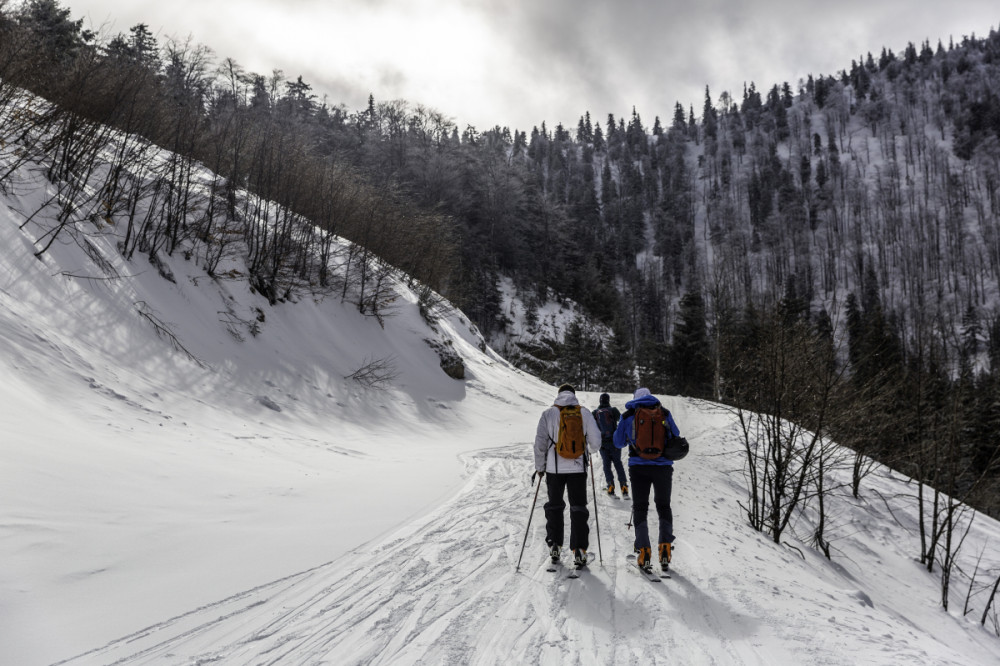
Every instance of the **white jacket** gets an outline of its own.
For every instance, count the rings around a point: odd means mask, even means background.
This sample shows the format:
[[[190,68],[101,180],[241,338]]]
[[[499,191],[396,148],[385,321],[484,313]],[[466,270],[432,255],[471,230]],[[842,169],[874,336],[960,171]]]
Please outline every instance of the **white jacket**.
[[[558,438],[560,415],[559,407],[579,404],[575,394],[569,391],[564,391],[558,394],[554,404],[542,413],[537,426],[534,447],[535,470],[550,473],[578,473],[586,471],[587,458],[586,454],[574,459],[565,458],[557,455],[555,451],[555,443]],[[581,407],[584,433],[588,449],[592,452],[598,451],[601,444],[601,434],[598,426],[590,411],[585,407]]]

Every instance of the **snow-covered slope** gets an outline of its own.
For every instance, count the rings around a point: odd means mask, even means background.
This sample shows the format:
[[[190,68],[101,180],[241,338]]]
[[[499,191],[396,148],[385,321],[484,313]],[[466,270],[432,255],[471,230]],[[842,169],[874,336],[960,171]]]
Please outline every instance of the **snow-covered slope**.
[[[87,232],[87,241],[105,256],[121,279],[109,279],[75,243],[59,244],[35,259],[31,224],[19,231],[22,219],[7,205],[0,206],[0,415],[4,424],[0,441],[0,654],[19,657],[3,663],[42,663],[66,657],[144,625],[256,585],[333,559],[436,505],[462,481],[459,453],[511,441],[524,425],[493,405],[535,405],[548,389],[478,348],[481,340],[460,314],[440,319],[433,330],[419,315],[415,296],[404,288],[385,327],[335,298],[270,306],[239,281],[211,281],[193,262],[165,257],[177,283],[166,282],[144,257],[127,264],[114,251],[114,238]],[[369,360],[389,359],[397,375],[391,391],[367,389],[346,377]],[[467,360],[465,382],[446,376],[429,341],[448,342]],[[242,343],[231,333],[234,321],[254,321],[263,312],[256,338],[242,328]],[[169,330],[174,339],[158,335],[140,308]],[[7,200],[13,208],[34,210],[35,202]],[[483,397],[468,409],[470,391]]]
[[[0,209],[0,623],[0,662],[13,664],[204,663],[445,663],[992,664],[1000,662],[1000,639],[977,623],[980,610],[962,617],[965,586],[956,582],[951,613],[940,609],[937,579],[918,566],[912,485],[884,471],[869,484],[862,502],[837,503],[833,563],[795,541],[781,547],[749,529],[741,516],[742,464],[732,416],[717,406],[674,397],[666,400],[694,452],[676,468],[674,508],[678,539],[674,578],[657,586],[640,578],[624,560],[631,550],[628,502],[600,495],[592,515],[593,547],[601,556],[578,581],[545,572],[541,498],[531,522],[522,568],[514,572],[532,503],[530,444],[538,415],[555,391],[479,348],[480,339],[459,314],[439,320],[433,329],[419,316],[413,294],[400,285],[400,305],[385,327],[332,298],[269,306],[239,282],[213,281],[181,256],[166,260],[177,282],[167,282],[144,259],[122,262],[108,236],[89,238],[122,279],[109,279],[75,242],[57,246],[37,260],[32,226],[19,230],[21,202],[10,198]],[[966,564],[985,551],[980,571],[997,575],[1000,525],[980,517],[966,540]],[[368,359],[391,359],[398,374],[388,390],[365,389],[346,377]],[[446,376],[427,340],[450,341],[467,366],[465,381]],[[263,314],[259,335],[232,335],[232,322],[253,320]],[[175,339],[159,335],[141,309],[166,327]],[[581,394],[584,404],[596,405],[596,394]]]

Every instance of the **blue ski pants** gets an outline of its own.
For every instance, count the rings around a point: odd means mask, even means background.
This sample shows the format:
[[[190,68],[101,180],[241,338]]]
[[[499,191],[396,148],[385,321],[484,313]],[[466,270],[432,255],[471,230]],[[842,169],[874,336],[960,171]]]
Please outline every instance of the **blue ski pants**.
[[[601,444],[600,453],[603,463],[603,468],[607,486],[614,486],[614,476],[612,470],[613,465],[619,481],[619,485],[625,485],[627,479],[624,467],[621,458],[622,450],[610,445]]]

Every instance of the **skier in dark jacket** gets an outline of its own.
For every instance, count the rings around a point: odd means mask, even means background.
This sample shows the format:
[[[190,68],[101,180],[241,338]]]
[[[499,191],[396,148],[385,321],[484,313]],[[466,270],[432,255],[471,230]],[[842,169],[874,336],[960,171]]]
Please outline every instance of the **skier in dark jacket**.
[[[630,447],[629,472],[632,487],[635,536],[634,547],[638,554],[637,561],[642,568],[649,570],[651,566],[651,544],[647,520],[650,490],[652,489],[659,521],[658,532],[658,552],[661,568],[666,570],[671,559],[674,538],[671,500],[673,461],[663,456],[653,459],[648,459],[640,456],[634,445],[633,423],[637,409],[642,407],[655,408],[662,403],[645,388],[640,388],[635,391],[633,399],[625,404],[626,410],[614,434],[614,445],[619,449]],[[667,409],[662,408],[666,418],[664,422],[667,438],[679,438],[679,431]]]
[[[617,408],[610,405],[610,395],[603,392],[600,397],[600,405],[592,413],[601,431],[601,444],[600,453],[603,463],[604,474],[606,478],[607,490],[608,495],[615,496],[614,476],[612,466],[617,474],[623,498],[628,498],[628,485],[625,471],[621,459],[621,450],[615,447],[613,440],[615,430],[621,417],[621,413]]]

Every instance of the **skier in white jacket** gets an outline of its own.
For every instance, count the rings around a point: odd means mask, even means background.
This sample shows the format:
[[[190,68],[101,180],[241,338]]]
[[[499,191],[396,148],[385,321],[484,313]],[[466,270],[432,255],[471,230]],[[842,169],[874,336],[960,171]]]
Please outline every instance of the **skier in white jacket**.
[[[587,507],[586,474],[590,454],[599,450],[601,443],[601,434],[598,426],[590,411],[579,404],[572,385],[564,384],[559,387],[555,403],[543,412],[538,423],[534,444],[535,474],[545,477],[548,496],[544,509],[546,520],[546,540],[553,562],[559,561],[564,534],[564,491],[568,498],[570,509],[570,534],[569,547],[574,555],[574,563],[581,566],[586,564],[589,544],[589,511]],[[557,454],[556,448],[559,436],[562,408],[580,406],[580,414],[586,447],[578,457],[565,457]]]

